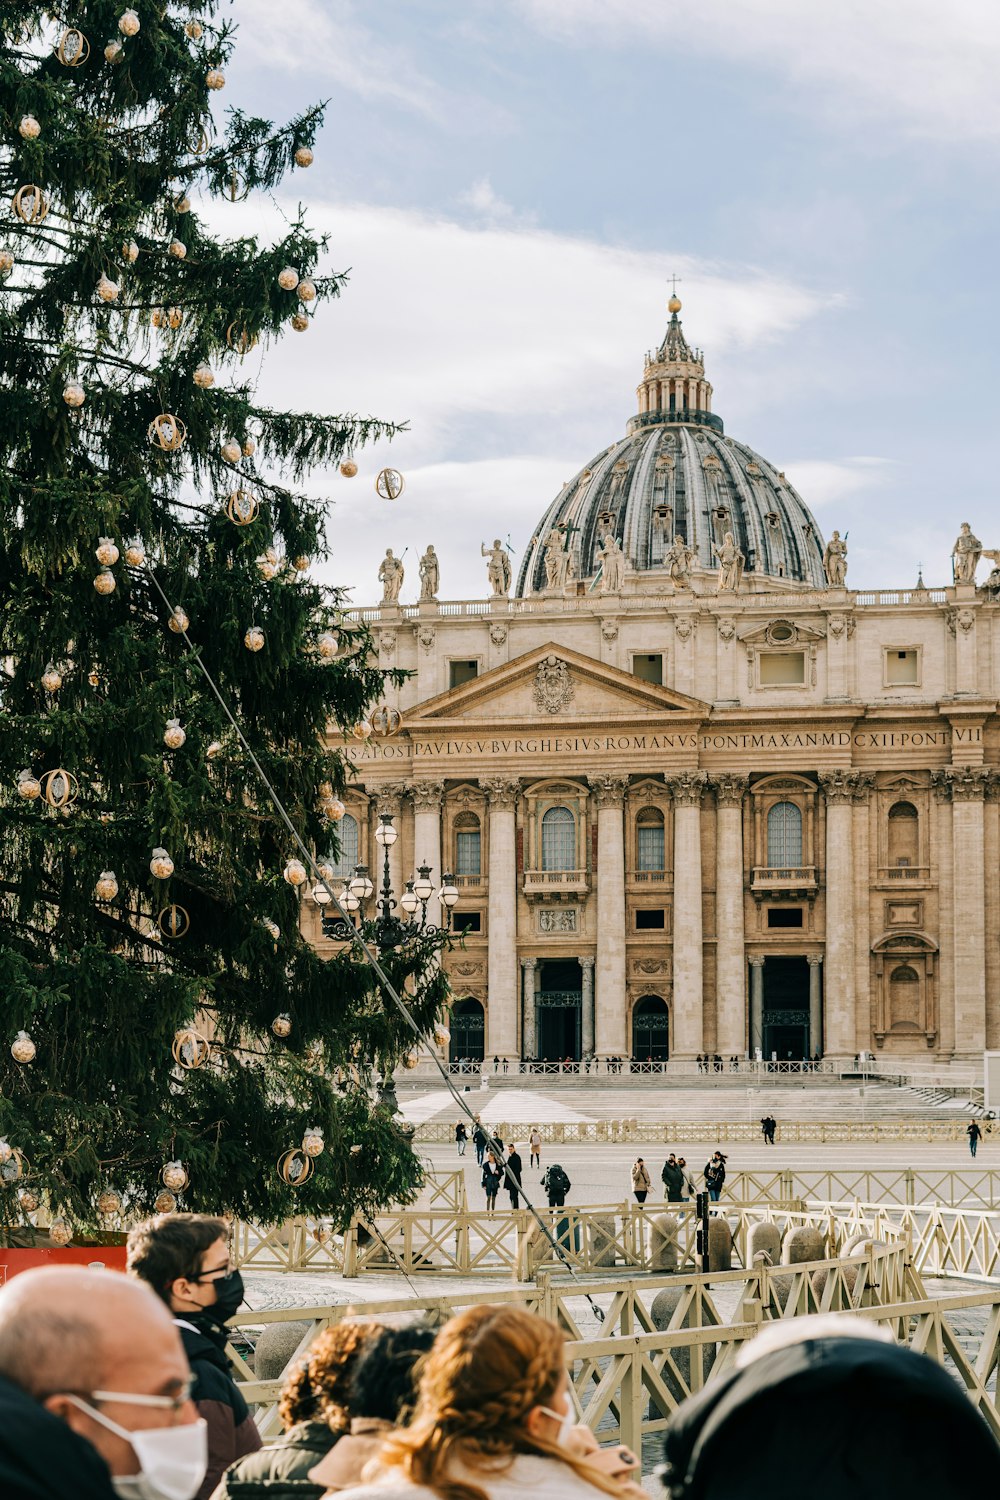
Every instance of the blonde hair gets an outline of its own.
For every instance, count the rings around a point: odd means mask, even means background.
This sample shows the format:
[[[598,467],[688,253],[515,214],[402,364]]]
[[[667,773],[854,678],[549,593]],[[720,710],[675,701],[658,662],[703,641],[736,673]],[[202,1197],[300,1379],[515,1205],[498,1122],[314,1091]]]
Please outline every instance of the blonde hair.
[[[344,1321],[322,1331],[310,1345],[305,1357],[293,1370],[284,1383],[279,1401],[279,1416],[286,1431],[303,1420],[324,1421],[333,1431],[346,1431],[349,1425],[348,1405],[350,1384],[354,1369],[371,1338],[382,1331],[380,1324]]]
[[[448,1473],[454,1463],[468,1469],[497,1472],[518,1453],[534,1453],[562,1463],[603,1493],[621,1497],[626,1487],[592,1469],[555,1444],[531,1434],[526,1420],[531,1409],[552,1401],[564,1372],[563,1335],[555,1324],[516,1306],[475,1306],[455,1316],[441,1329],[423,1366],[416,1409],[410,1427],[387,1437],[378,1459],[383,1469],[399,1468],[412,1483],[428,1487],[443,1500],[489,1500],[488,1491]]]

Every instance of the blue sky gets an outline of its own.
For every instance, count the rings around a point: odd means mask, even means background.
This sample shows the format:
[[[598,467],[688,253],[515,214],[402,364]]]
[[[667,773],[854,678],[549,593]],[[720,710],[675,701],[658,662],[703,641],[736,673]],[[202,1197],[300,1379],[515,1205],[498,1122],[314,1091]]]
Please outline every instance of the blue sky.
[[[487,591],[479,541],[509,532],[517,556],[561,483],[625,430],[646,349],[663,334],[669,273],[677,272],[687,337],[702,346],[726,429],[789,473],[825,530],[850,531],[850,584],[867,588],[911,585],[921,562],[928,586],[949,580],[948,555],[960,521],[968,520],[987,546],[999,546],[997,400],[997,160],[1000,153],[1000,6],[993,0],[839,0],[835,6],[796,0],[451,0],[233,0],[241,35],[222,99],[279,119],[315,97],[331,99],[312,169],[295,174],[277,201],[225,207],[234,230],[253,220],[267,233],[300,199],[331,237],[330,266],[353,268],[346,296],[264,358],[260,390],[267,399],[326,410],[362,410],[411,422],[389,451],[361,454],[357,480],[318,474],[314,488],[330,496],[333,559],[323,573],[371,602],[384,547],[408,548],[403,601],[417,597],[416,555],[433,541],[442,559],[442,598],[482,597]],[[374,497],[373,472],[387,458],[407,474],[407,492],[392,506]]]

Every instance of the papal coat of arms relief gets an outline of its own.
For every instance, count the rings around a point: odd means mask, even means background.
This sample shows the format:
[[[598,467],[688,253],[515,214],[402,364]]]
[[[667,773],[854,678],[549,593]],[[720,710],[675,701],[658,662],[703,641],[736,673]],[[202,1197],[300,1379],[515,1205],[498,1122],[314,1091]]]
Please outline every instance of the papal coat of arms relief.
[[[541,661],[537,669],[534,690],[534,699],[540,710],[550,713],[557,713],[569,703],[573,696],[574,689],[566,663],[555,656],[548,656]]]

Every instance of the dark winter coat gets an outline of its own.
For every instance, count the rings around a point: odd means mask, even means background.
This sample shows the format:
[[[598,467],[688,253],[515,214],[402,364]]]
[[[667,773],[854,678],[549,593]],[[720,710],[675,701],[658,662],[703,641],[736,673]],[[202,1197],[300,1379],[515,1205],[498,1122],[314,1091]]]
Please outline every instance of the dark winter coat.
[[[522,1160],[519,1153],[515,1152],[508,1155],[506,1163],[507,1170],[510,1175],[505,1178],[505,1186],[509,1192],[513,1186],[511,1176],[519,1188],[521,1184]]]
[[[664,1164],[661,1175],[666,1191],[667,1200],[671,1202],[681,1202],[684,1184],[684,1172],[676,1162],[668,1162]]]
[[[0,1379],[0,1495],[5,1500],[117,1500],[108,1468],[94,1447],[76,1434],[68,1425],[10,1382]]]
[[[322,1421],[301,1422],[292,1427],[273,1445],[242,1458],[227,1470],[214,1493],[213,1500],[318,1500],[324,1487],[308,1479],[309,1472],[326,1455],[341,1436]]]
[[[224,1350],[227,1332],[207,1318],[198,1315],[197,1319],[175,1318],[195,1382],[192,1397],[200,1414],[207,1422],[208,1466],[205,1478],[194,1500],[208,1500],[229,1465],[261,1448],[261,1439],[242,1394],[231,1376],[229,1362]]]

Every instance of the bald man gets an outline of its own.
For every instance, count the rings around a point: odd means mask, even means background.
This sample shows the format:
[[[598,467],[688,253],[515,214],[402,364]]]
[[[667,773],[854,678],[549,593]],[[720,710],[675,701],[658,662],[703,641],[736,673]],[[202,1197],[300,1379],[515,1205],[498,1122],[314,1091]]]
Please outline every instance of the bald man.
[[[24,1272],[0,1289],[0,1497],[10,1500],[191,1500],[203,1479],[207,1455],[205,1428],[189,1397],[190,1372],[177,1329],[165,1307],[148,1287],[117,1272],[79,1267],[48,1267]]]

